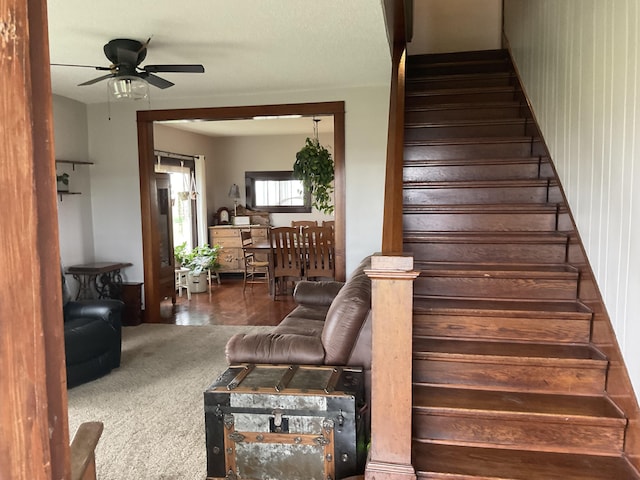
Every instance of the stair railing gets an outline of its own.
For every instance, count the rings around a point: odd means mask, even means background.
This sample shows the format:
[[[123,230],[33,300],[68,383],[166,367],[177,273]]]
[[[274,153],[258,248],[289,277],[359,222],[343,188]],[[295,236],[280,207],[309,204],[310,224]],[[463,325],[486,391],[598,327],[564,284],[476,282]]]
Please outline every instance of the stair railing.
[[[416,480],[415,470],[411,463],[412,416],[412,334],[413,281],[417,275],[413,270],[413,257],[403,255],[403,229],[402,224],[403,202],[404,99],[404,78],[406,51],[406,13],[411,11],[412,2],[408,0],[384,0],[384,4],[392,55],[392,70],[383,226],[382,253],[373,257],[370,269],[366,271],[372,282],[372,343],[371,446],[365,472],[365,480]]]

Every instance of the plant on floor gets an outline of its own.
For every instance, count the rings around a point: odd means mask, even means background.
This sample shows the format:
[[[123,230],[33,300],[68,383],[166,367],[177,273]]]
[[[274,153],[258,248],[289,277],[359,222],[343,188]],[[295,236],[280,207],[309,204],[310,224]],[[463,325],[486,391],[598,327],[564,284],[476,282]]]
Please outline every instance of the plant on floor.
[[[217,261],[219,252],[222,246],[218,245],[211,247],[207,244],[201,245],[189,250],[187,248],[186,241],[174,248],[174,256],[177,262],[184,268],[188,268],[194,275],[198,275],[209,269],[214,270],[221,266]]]
[[[314,118],[314,139],[307,138],[304,146],[296,155],[296,160],[293,166],[294,177],[303,181],[305,189],[309,191],[313,197],[313,206],[320,211],[329,214],[333,213],[334,208],[331,195],[333,191],[334,171],[334,163],[330,152],[318,142],[318,127],[317,125],[320,120]]]

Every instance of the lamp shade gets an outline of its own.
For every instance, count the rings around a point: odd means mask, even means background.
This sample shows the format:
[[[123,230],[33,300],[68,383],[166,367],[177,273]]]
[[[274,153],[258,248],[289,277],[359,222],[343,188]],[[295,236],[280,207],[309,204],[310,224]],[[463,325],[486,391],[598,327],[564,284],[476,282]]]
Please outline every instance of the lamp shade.
[[[233,184],[230,188],[228,196],[233,199],[236,200],[240,198],[240,194],[239,187],[237,184]]]
[[[142,100],[147,99],[149,95],[149,89],[148,84],[145,80],[135,76],[117,76],[110,79],[107,84],[109,98],[113,101]]]

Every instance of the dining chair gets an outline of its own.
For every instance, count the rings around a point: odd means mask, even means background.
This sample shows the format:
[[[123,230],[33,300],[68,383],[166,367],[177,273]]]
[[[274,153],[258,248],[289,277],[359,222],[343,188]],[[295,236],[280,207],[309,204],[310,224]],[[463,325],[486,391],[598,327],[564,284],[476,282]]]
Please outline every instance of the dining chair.
[[[303,229],[303,241],[305,256],[305,278],[309,280],[330,279],[335,279],[335,261],[334,238],[333,230],[329,227],[307,227]]]
[[[329,220],[331,221],[322,221],[322,227],[328,227],[332,229],[333,230],[335,230],[335,221],[333,220]]]
[[[276,227],[270,229],[270,260],[272,269],[273,293],[274,300],[277,298],[279,288],[281,294],[286,294],[288,282],[295,282],[304,278],[304,271],[302,241],[300,233],[298,229],[294,227]]]
[[[253,245],[251,231],[241,231],[241,237],[243,256],[244,268],[243,291],[244,292],[247,284],[251,284],[262,283],[269,285],[269,262],[257,260],[254,253],[247,250],[247,248]]]
[[[292,221],[290,226],[298,229],[300,233],[302,233],[302,229],[306,227],[313,227],[318,226],[317,221]]]

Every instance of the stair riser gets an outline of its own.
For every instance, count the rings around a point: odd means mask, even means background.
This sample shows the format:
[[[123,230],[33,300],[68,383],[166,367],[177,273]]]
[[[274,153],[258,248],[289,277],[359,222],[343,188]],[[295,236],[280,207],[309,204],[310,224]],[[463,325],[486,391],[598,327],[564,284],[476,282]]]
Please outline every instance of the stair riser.
[[[416,261],[441,262],[493,262],[497,260],[502,263],[551,264],[564,263],[566,256],[566,245],[561,243],[547,244],[533,243],[529,244],[521,243],[476,243],[472,241],[468,243],[441,243],[435,241],[422,243],[404,242],[404,251],[413,255]]]
[[[614,455],[622,453],[624,439],[624,426],[616,425],[585,425],[573,423],[569,427],[563,417],[542,420],[534,418],[520,420],[513,415],[469,415],[464,412],[444,414],[436,412],[422,412],[413,416],[413,434],[416,438],[460,445],[497,448],[526,449],[551,452]]]
[[[548,199],[548,190],[546,185],[526,186],[519,186],[502,187],[498,186],[493,187],[465,188],[434,188],[405,186],[403,190],[403,198],[406,205],[444,205],[467,204],[488,204],[509,203],[513,204],[536,203],[546,203]]]
[[[484,92],[480,91],[466,92],[437,93],[421,94],[410,94],[405,97],[405,108],[413,109],[423,107],[430,107],[440,105],[459,104],[478,103],[523,101],[522,94],[514,89],[507,89],[503,91],[490,91]]]
[[[404,160],[433,160],[456,159],[468,158],[472,159],[479,158],[503,158],[534,157],[545,154],[539,142],[534,140],[529,140],[506,142],[492,142],[488,140],[476,143],[436,142],[432,143],[426,142],[422,145],[406,145],[404,151]]]
[[[476,88],[487,87],[508,87],[514,85],[514,77],[508,74],[498,74],[496,75],[466,76],[437,78],[417,79],[407,82],[405,88],[407,92],[423,92],[441,89]]]
[[[414,281],[414,294],[435,296],[508,299],[573,300],[577,298],[577,278],[522,278],[518,277],[512,278],[477,277],[447,277],[425,276],[421,275]]]
[[[405,141],[418,141],[451,138],[493,137],[525,136],[534,135],[537,133],[531,125],[527,125],[523,122],[519,121],[513,122],[506,121],[498,123],[481,125],[437,125],[421,127],[410,127],[405,129]]]
[[[606,366],[578,368],[570,364],[564,366],[562,360],[557,360],[555,364],[539,362],[508,364],[506,360],[495,363],[471,358],[453,357],[449,360],[437,359],[431,360],[413,359],[413,381],[417,383],[427,383],[454,386],[467,386],[479,388],[509,391],[535,392],[553,394],[600,394],[604,391],[606,378]]]
[[[411,68],[415,66],[428,65],[436,63],[465,62],[496,61],[500,61],[504,62],[509,60],[509,56],[505,50],[498,49],[492,50],[469,51],[450,53],[435,53],[415,55],[408,56],[407,65]]]
[[[475,340],[545,342],[575,344],[584,344],[589,343],[591,322],[585,319],[576,320],[545,318],[527,318],[475,316],[471,315],[421,314],[414,315],[413,326],[414,335],[444,338],[459,338]]]
[[[403,218],[403,223],[405,230],[420,231],[462,232],[485,231],[495,232],[504,231],[555,232],[556,218],[556,213],[529,213],[525,214],[513,213],[472,212],[466,213],[454,213],[444,210],[439,212],[417,213],[404,213]]]
[[[416,166],[406,165],[404,169],[404,181],[412,182],[423,181],[461,181],[476,180],[480,181],[487,180],[506,180],[527,179],[548,178],[552,176],[551,168],[546,162],[539,165],[537,161],[531,161],[522,163],[488,164],[450,165]]]
[[[408,75],[413,78],[418,77],[436,75],[446,75],[469,74],[483,73],[510,72],[510,64],[505,61],[488,61],[481,63],[472,63],[433,65],[410,65],[408,69]]]
[[[440,108],[434,107],[423,109],[405,110],[405,125],[409,125],[433,122],[440,122],[454,120],[488,120],[512,118],[523,118],[523,108],[518,106],[484,106],[469,104],[454,107]]]

